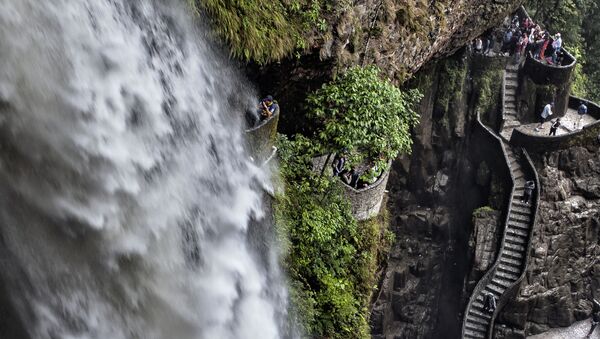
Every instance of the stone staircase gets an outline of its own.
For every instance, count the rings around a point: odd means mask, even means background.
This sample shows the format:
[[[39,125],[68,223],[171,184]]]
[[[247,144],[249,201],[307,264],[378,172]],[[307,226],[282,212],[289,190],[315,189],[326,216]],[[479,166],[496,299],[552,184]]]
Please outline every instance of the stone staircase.
[[[510,140],[510,137],[514,128],[520,125],[517,115],[517,108],[516,95],[518,84],[518,75],[519,65],[510,63],[505,67],[504,76],[504,92],[503,104],[504,110],[504,126],[501,135],[506,140]]]
[[[522,167],[527,160],[524,156],[518,156],[504,140],[503,142],[504,151],[510,164],[510,168],[514,181],[514,187],[512,194],[504,236],[496,262],[477,285],[465,312],[463,323],[463,338],[490,338],[495,314],[489,313],[484,310],[484,296],[488,293],[492,293],[499,302],[508,289],[515,284],[522,274],[526,266],[526,262],[528,246],[528,239],[534,223],[536,210],[534,203],[528,204],[521,202],[524,192],[524,185],[526,180],[530,180],[534,178],[526,178]]]

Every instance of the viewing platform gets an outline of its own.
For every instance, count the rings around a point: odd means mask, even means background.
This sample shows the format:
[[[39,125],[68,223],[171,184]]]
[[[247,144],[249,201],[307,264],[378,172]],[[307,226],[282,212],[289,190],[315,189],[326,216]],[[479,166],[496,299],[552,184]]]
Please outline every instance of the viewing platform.
[[[357,220],[366,220],[379,214],[386,190],[388,180],[392,162],[388,162],[387,170],[383,172],[373,184],[360,188],[355,188],[340,180],[345,195],[351,204],[352,214]],[[313,167],[313,171],[320,173],[324,170],[325,175],[332,175],[331,166],[335,155],[323,155],[312,159]]]
[[[277,130],[280,113],[279,107],[273,114],[272,116],[266,119],[259,121],[257,125],[245,130],[248,149],[254,161],[258,164],[265,164],[274,157],[274,150],[276,153],[275,143],[277,135]]]

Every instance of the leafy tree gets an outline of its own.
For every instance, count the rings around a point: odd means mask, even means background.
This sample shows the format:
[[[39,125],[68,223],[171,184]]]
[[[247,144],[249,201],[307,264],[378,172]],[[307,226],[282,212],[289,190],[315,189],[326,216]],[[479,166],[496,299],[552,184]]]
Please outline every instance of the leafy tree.
[[[286,266],[292,282],[291,287],[292,302],[300,316],[305,331],[310,337],[325,338],[369,338],[366,306],[369,298],[371,277],[373,273],[370,267],[374,254],[368,249],[379,241],[367,232],[361,232],[357,222],[352,215],[348,201],[343,196],[339,182],[327,176],[320,176],[310,170],[310,159],[315,150],[311,141],[298,134],[293,142],[281,135],[278,143],[281,173],[285,183],[285,194],[277,194],[275,207],[276,221],[279,230],[289,242]]]
[[[413,107],[423,96],[416,90],[403,92],[389,81],[381,78],[379,69],[375,66],[360,67],[356,66],[308,96],[309,117],[315,120],[320,127],[316,133],[316,147],[323,154],[345,150],[349,155],[349,162],[355,164],[365,161],[374,161],[379,168],[383,168],[389,160],[395,158],[399,152],[410,153],[412,144],[410,129],[418,123],[419,117]]]
[[[598,101],[600,100],[600,65],[598,61],[600,57],[600,22],[598,18],[600,14],[600,4],[595,0],[527,0],[526,6],[535,21],[539,22],[552,32],[561,32],[565,46],[578,60],[578,65],[575,71],[573,87],[574,94]]]

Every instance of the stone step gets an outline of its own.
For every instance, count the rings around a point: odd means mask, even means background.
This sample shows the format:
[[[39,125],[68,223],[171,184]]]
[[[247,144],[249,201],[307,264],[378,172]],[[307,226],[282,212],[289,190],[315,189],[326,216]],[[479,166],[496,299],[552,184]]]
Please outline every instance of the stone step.
[[[505,93],[508,92],[508,89],[516,89],[518,85],[519,84],[515,81],[506,81],[505,84],[505,89],[506,87]]]
[[[523,210],[524,209],[513,208],[512,210],[511,208],[511,213],[513,213],[521,215],[530,217],[532,213],[531,210],[527,209]]]
[[[512,203],[513,205],[530,209],[533,208],[530,204],[527,204],[523,202],[516,200],[515,199]]]
[[[511,211],[513,211],[517,212],[521,214],[529,215],[532,213],[531,209],[527,206],[522,206],[514,204],[511,204]]]
[[[465,328],[470,330],[486,332],[487,330],[487,325],[484,325],[472,322],[468,322],[465,324]]]
[[[466,329],[465,328],[464,334],[465,338],[481,339],[486,337],[486,332],[477,331]]]
[[[509,243],[517,245],[526,245],[527,241],[526,242],[526,238],[516,236],[507,234],[505,237],[505,241],[506,241]]]
[[[519,126],[522,124],[519,121],[515,120],[505,120],[504,125],[504,129],[510,128],[514,128]]]
[[[524,256],[522,252],[518,251],[516,251],[505,248],[501,255],[507,257],[507,258],[511,258],[517,260],[523,260]]]
[[[513,220],[514,221],[528,223],[531,221],[531,217],[529,216],[513,213],[512,212],[509,216],[509,220]]]
[[[517,267],[521,267],[522,263],[521,260],[514,259],[506,256],[501,256],[500,258],[500,262],[501,262],[512,265],[512,266]]]
[[[471,309],[469,312],[469,316],[475,316],[479,318],[487,320],[489,322],[492,316],[490,313],[482,311],[474,310],[476,309]]]
[[[508,80],[517,80],[518,78],[518,73],[516,72],[507,72],[505,75],[505,79]]]
[[[470,313],[466,318],[468,322],[480,324],[486,326],[486,327],[489,326],[489,321],[485,319],[475,316],[474,315]]]
[[[530,229],[530,224],[515,220],[509,220],[508,223],[509,227],[514,228],[523,229],[521,230],[529,231]]]
[[[501,297],[503,294],[505,290],[504,288],[501,288],[492,284],[487,284],[484,290],[487,292],[492,293],[497,299]]]
[[[523,172],[519,163],[515,163],[511,168],[512,173],[515,178],[523,177],[524,176],[524,172]]]
[[[505,69],[507,72],[512,71],[516,71],[514,72],[518,71],[519,67],[519,64],[508,64],[505,68]]]
[[[514,183],[516,188],[520,187],[523,187],[525,185],[525,181],[526,182],[524,177],[520,177],[522,178],[515,178],[515,182]],[[517,200],[520,200],[522,195],[522,191],[519,199],[515,199]]]
[[[500,134],[501,137],[505,140],[510,140],[514,129],[512,128],[506,128],[508,129],[504,129]]]
[[[528,237],[528,232],[524,230],[512,227],[509,227],[507,230],[507,234],[512,234],[524,237]]]
[[[507,242],[508,243],[504,243],[505,248],[507,248],[511,250],[523,253],[525,252],[525,246],[522,245],[509,243]]]
[[[498,270],[495,274],[496,276],[501,277],[506,280],[512,281],[516,281],[519,277],[518,275],[510,272],[500,271]]]
[[[482,303],[482,298],[479,298],[479,299],[475,301],[471,304],[471,308],[474,310],[477,310],[481,312],[484,312],[483,301]]]
[[[498,265],[498,270],[518,275],[521,273],[521,269],[517,268],[507,265],[500,263],[502,264]]]
[[[503,278],[496,276],[492,279],[491,283],[492,283],[505,289],[509,287],[513,284],[513,282]]]
[[[516,117],[517,116],[517,112],[516,109],[512,108],[508,109],[505,109],[504,113],[505,115],[514,116]]]

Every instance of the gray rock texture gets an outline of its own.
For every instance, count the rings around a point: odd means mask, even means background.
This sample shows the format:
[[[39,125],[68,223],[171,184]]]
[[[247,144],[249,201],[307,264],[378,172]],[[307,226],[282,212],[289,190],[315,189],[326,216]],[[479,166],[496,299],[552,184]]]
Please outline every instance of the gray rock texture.
[[[543,332],[551,328],[568,326],[579,320],[589,317],[591,310],[591,296],[600,296],[600,151],[597,145],[591,145],[587,147],[574,147],[570,149],[535,156],[534,160],[540,176],[542,191],[538,226],[534,233],[531,259],[526,277],[521,286],[516,299],[505,307],[498,320],[500,324],[511,328],[511,337],[522,337]]]
[[[309,52],[299,58],[292,57],[279,62],[250,68],[249,75],[260,86],[261,92],[274,94],[282,106],[286,107],[281,124],[284,132],[295,132],[299,128],[311,128],[303,125],[303,111],[298,103],[303,103],[307,94],[319,87],[337,72],[350,66],[373,64],[378,65],[388,77],[397,83],[402,83],[429,61],[444,56],[451,55],[491,27],[495,27],[524,0],[446,0],[424,1],[386,0],[359,0],[351,3],[338,1],[333,12],[327,18],[328,24],[326,32],[314,32]]]
[[[489,205],[498,211],[502,210],[504,187],[498,184],[499,166],[495,161],[503,156],[475,131],[475,102],[479,102],[479,94],[472,86],[479,77],[472,72],[479,60],[462,51],[447,60],[430,66],[419,74],[414,85],[422,89],[425,96],[420,105],[421,122],[414,132],[415,142],[412,155],[398,159],[392,168],[388,185],[392,227],[397,240],[392,249],[386,272],[374,304],[371,320],[373,338],[456,338],[460,336],[461,315],[470,292],[465,292],[465,280],[469,273],[474,251],[469,246],[473,229],[473,212],[476,208]],[[493,253],[493,239],[485,233],[495,228],[496,211],[476,220],[479,231],[477,237],[484,241],[478,250],[482,253]],[[490,258],[479,260],[480,267],[489,264]]]

